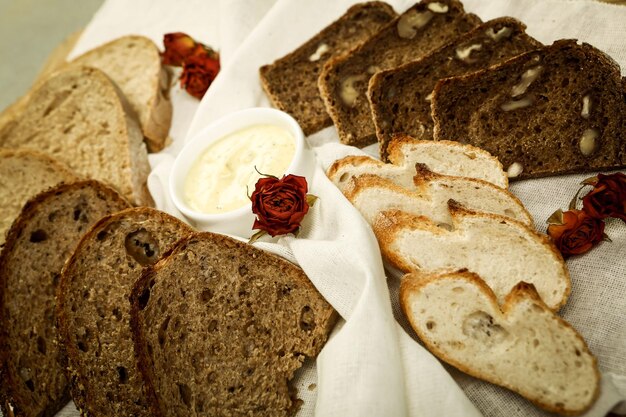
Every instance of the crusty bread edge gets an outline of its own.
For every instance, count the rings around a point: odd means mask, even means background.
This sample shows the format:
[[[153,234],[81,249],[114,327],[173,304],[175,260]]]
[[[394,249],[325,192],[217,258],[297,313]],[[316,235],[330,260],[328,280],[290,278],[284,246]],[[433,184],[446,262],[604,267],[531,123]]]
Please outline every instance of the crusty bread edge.
[[[351,165],[356,166],[364,164],[370,164],[373,166],[381,167],[384,166],[384,163],[373,158],[369,156],[361,155],[351,155],[337,160],[328,168],[327,172],[327,176],[331,181],[340,180],[336,176],[343,167],[347,165]]]
[[[62,193],[73,188],[93,187],[107,194],[114,200],[130,206],[127,200],[115,190],[107,185],[95,180],[85,180],[68,183],[63,183],[47,190],[31,198],[24,206],[21,213],[13,223],[7,234],[5,243],[0,254],[0,312],[4,312],[5,304],[6,279],[4,275],[7,254],[13,249],[26,224],[36,213],[37,206],[51,196]],[[9,348],[6,342],[7,336],[6,330],[7,326],[3,324],[0,328],[0,378],[3,382],[0,387],[0,408],[6,417],[13,413],[16,417],[25,416],[18,403],[23,403],[24,399],[18,397],[12,388],[15,384],[8,369],[8,363],[10,359]],[[65,391],[58,403],[50,404],[43,417],[53,417],[71,399],[69,385],[65,387]],[[4,314],[0,314],[0,323],[4,322]],[[9,408],[13,407],[12,412]]]
[[[411,273],[404,276],[401,281],[399,297],[401,309],[408,320],[412,328],[428,349],[440,359],[467,374],[472,376],[506,388],[517,393],[543,409],[560,414],[573,416],[582,414],[590,408],[599,396],[600,390],[600,375],[597,365],[597,359],[590,351],[583,337],[568,323],[552,311],[541,299],[533,285],[522,281],[516,285],[506,297],[501,307],[499,306],[495,295],[489,286],[476,274],[466,270],[440,272],[431,274],[423,273]],[[425,334],[421,332],[414,320],[414,315],[410,308],[410,301],[411,293],[417,291],[431,283],[444,279],[450,277],[465,280],[478,287],[488,300],[494,310],[499,311],[506,317],[514,305],[524,298],[529,298],[538,306],[545,311],[550,312],[553,317],[564,327],[571,329],[582,344],[585,352],[591,356],[595,373],[595,391],[589,404],[584,408],[577,410],[568,410],[562,407],[556,407],[525,395],[510,384],[492,377],[488,374],[474,371],[471,366],[454,360],[437,348]]]
[[[67,359],[67,365],[65,369],[65,373],[69,383],[71,395],[77,408],[85,415],[91,415],[90,411],[94,406],[90,401],[85,387],[89,385],[89,380],[76,364],[76,359],[79,354],[75,345],[71,343],[71,338],[68,325],[69,321],[66,309],[66,296],[69,290],[69,273],[75,266],[82,248],[86,246],[92,241],[93,237],[112,223],[126,219],[132,221],[132,216],[144,214],[156,216],[162,223],[169,222],[176,223],[187,234],[193,233],[193,229],[182,221],[164,212],[148,207],[135,207],[125,209],[121,211],[107,215],[97,221],[81,239],[62,269],[61,276],[57,288],[55,309],[59,346]]]

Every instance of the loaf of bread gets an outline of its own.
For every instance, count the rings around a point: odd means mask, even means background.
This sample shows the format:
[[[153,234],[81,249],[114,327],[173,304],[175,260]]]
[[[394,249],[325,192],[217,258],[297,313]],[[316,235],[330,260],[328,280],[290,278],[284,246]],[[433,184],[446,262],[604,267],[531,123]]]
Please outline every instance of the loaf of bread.
[[[64,374],[65,360],[56,340],[55,317],[55,293],[63,265],[81,238],[97,220],[107,214],[128,208],[129,204],[117,192],[101,183],[90,180],[60,185],[36,196],[27,203],[9,231],[5,245],[0,256],[0,382],[0,408],[5,416],[54,416],[69,399],[68,382]]]
[[[438,224],[422,216],[415,216],[396,210],[381,212],[372,224],[383,255],[393,266],[404,272],[421,271],[430,272],[442,269],[458,269],[465,268],[480,275],[494,292],[499,302],[503,302],[505,297],[518,282],[523,281],[533,284],[544,301],[551,309],[556,310],[565,304],[570,292],[571,284],[568,270],[560,253],[546,236],[538,233],[527,226],[508,217],[470,211],[451,201],[449,207],[452,224]]]
[[[435,174],[418,165],[417,173],[414,179],[415,185],[414,189],[407,189],[396,184],[391,181],[375,175],[365,174],[353,177],[343,192],[346,197],[359,211],[370,225],[371,225],[379,212],[391,210],[399,210],[413,215],[426,217],[436,224],[451,224],[452,220],[448,208],[447,202],[452,199],[467,209],[496,214],[509,217],[532,227],[532,218],[517,197],[505,190],[484,181],[461,177],[454,177]]]
[[[336,161],[329,167],[327,175],[338,188],[343,189],[352,177],[364,174],[373,174],[387,179],[407,189],[415,188],[414,178],[417,173],[416,163],[433,172],[446,175],[473,178],[489,182],[504,189],[508,187],[508,180],[498,160],[481,149],[471,146],[449,141],[416,140],[407,136],[399,135],[393,138],[389,147],[389,156],[390,164],[386,164],[376,159],[366,156],[349,156]]]
[[[468,75],[441,80],[435,88],[432,103],[435,139],[455,140],[481,147],[500,159],[511,178],[518,179],[576,172],[604,170],[626,166],[626,109],[625,90],[619,67],[609,56],[587,44],[578,44],[572,40],[564,40],[512,59],[498,66]]]
[[[341,55],[370,37],[397,16],[388,4],[376,1],[353,5],[346,13],[296,50],[269,65],[265,65],[260,68],[260,76],[262,85],[273,105],[293,116],[298,122],[307,136],[325,127],[332,125],[332,121],[328,115],[318,90],[317,81],[322,67],[332,57]]]
[[[216,416],[249,415],[287,416],[294,415],[298,407],[294,390],[288,383],[306,357],[315,357],[321,349],[335,320],[336,313],[317,291],[300,268],[287,261],[225,236],[209,233],[199,233],[183,239],[155,265],[147,268],[133,289],[131,297],[131,321],[135,346],[154,416],[186,416],[198,414]]]
[[[77,180],[76,176],[68,167],[47,155],[25,149],[0,149],[0,246],[4,243],[6,233],[28,199],[51,187],[63,182],[71,182]]]
[[[119,38],[98,47],[72,60],[70,64],[98,68],[113,80],[122,91],[139,120],[148,149],[152,152],[157,152],[164,147],[168,136],[172,117],[172,107],[169,97],[169,74],[162,66],[158,48],[151,40],[145,37],[136,35],[127,35]]]
[[[67,375],[73,400],[82,415],[105,416],[131,415],[137,417],[151,415],[143,389],[143,380],[138,369],[131,335],[129,298],[132,286],[139,277],[144,266],[153,264],[181,238],[192,233],[192,229],[177,219],[165,213],[149,208],[133,208],[104,217],[85,235],[64,267],[58,287],[56,307],[59,339],[68,359]]]
[[[436,274],[416,273],[406,275],[401,282],[400,301],[403,311],[414,330],[430,351],[442,360],[471,375],[515,391],[540,407],[552,412],[567,415],[581,414],[591,406],[599,394],[599,373],[596,360],[579,334],[568,324],[546,306],[532,285],[522,282],[513,288],[500,307],[494,293],[479,276],[465,270]]]
[[[33,93],[16,123],[0,136],[0,147],[13,148],[23,147],[42,152],[61,161],[82,177],[96,179],[114,187],[132,203],[138,205],[152,205],[152,200],[147,190],[146,181],[150,169],[142,133],[123,96],[113,82],[100,70],[84,67],[70,67],[50,77]]]
[[[466,32],[480,24],[480,20],[477,16],[465,13],[462,4],[456,0],[423,0],[410,8],[370,38],[348,53],[331,59],[325,65],[319,77],[319,89],[327,110],[337,129],[341,143],[362,147],[376,141],[376,136],[367,94],[368,81],[372,75],[379,71],[396,67],[421,57],[436,49],[448,41]]]
[[[513,18],[503,17],[485,23],[453,40],[429,55],[399,67],[379,72],[372,77],[369,84],[368,94],[379,144],[381,159],[387,161],[387,146],[390,139],[395,133],[404,133],[419,138],[432,139],[432,123],[430,103],[432,91],[439,79],[469,73],[492,66],[520,54],[539,47],[543,45],[525,33],[525,25]]]

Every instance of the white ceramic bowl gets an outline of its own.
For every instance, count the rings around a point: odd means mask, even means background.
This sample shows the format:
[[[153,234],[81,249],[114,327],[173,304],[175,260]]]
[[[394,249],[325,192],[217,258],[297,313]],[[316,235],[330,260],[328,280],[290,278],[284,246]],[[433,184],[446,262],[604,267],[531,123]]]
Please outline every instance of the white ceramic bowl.
[[[262,124],[268,124],[281,127],[291,132],[296,141],[295,154],[285,174],[293,174],[303,176],[310,182],[315,164],[315,158],[305,139],[303,132],[297,122],[289,115],[281,111],[269,108],[251,108],[229,114],[202,129],[198,134],[188,141],[175,160],[169,182],[170,194],[175,205],[198,229],[239,236],[243,238],[248,238],[255,232],[252,228],[255,217],[251,210],[251,203],[237,209],[227,212],[215,214],[202,213],[192,209],[187,203],[183,194],[185,179],[194,163],[213,142],[229,134],[251,126]]]

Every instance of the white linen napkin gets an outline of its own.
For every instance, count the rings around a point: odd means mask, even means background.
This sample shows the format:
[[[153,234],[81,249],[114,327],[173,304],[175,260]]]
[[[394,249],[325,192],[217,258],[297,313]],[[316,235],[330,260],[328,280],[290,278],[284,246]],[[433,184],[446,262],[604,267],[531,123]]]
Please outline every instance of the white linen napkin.
[[[338,326],[314,366],[310,362],[297,376],[297,386],[304,403],[299,415],[338,416],[474,416],[480,414],[439,362],[416,342],[394,319],[405,325],[397,307],[397,278],[385,278],[376,242],[368,226],[324,175],[322,169],[338,157],[358,151],[338,144],[335,128],[329,128],[309,138],[321,165],[309,181],[311,192],[321,197],[303,223],[303,231],[298,239],[287,237],[256,244],[299,263],[320,291],[346,320]],[[223,70],[199,106],[183,92],[173,92],[174,124],[171,134],[174,145],[161,154],[150,156],[153,169],[149,185],[159,208],[178,216],[166,194],[170,163],[184,140],[221,115],[243,108],[269,105],[258,82],[258,68],[291,51],[346,11],[353,0],[283,0],[202,2],[198,0],[182,2],[139,0],[131,4],[122,0],[107,0],[77,44],[72,56],[125,33],[140,33],[150,37],[160,46],[163,33],[181,30],[220,50],[223,58]],[[599,359],[604,378],[602,398],[587,415],[602,416],[621,398],[626,398],[626,324],[623,317],[626,306],[617,299],[625,299],[624,260],[615,248],[626,242],[626,227],[614,221],[607,229],[615,243],[602,245],[590,254],[569,262],[574,280],[573,296],[563,313],[585,337]],[[625,21],[626,9],[583,0],[512,0],[490,1],[466,0],[466,9],[476,13],[484,20],[506,14],[520,18],[528,24],[530,34],[545,42],[562,37],[576,37],[587,40],[609,53],[626,69]],[[553,209],[567,205],[579,176],[521,182],[512,187],[540,225]],[[450,370],[484,415],[546,415],[516,395]],[[414,2],[399,0],[389,2],[399,12]],[[78,416],[73,406],[69,406],[58,415]],[[611,290],[596,291],[598,283],[611,282]],[[611,326],[596,318],[607,317]],[[619,272],[623,283],[614,278]],[[602,309],[602,317],[593,309]],[[600,296],[603,291],[609,302]]]

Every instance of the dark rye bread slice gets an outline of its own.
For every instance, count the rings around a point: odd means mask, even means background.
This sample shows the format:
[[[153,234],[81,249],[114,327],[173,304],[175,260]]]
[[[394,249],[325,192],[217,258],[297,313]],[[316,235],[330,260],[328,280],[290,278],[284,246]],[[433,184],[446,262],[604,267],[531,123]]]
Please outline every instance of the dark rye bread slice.
[[[81,238],[97,220],[106,215],[130,206],[117,192],[101,183],[90,180],[60,185],[36,196],[27,203],[9,231],[5,245],[0,256],[0,361],[0,407],[5,416],[52,416],[65,405],[69,398],[68,386],[64,371],[65,359],[57,344],[55,322],[55,293],[63,265]]]
[[[414,5],[372,37],[346,54],[329,60],[324,67],[318,81],[318,85],[327,110],[335,125],[342,143],[361,147],[376,142],[375,127],[371,118],[371,112],[366,93],[370,77],[376,72],[396,67],[426,55],[440,46],[479,25],[481,20],[473,14],[466,14],[461,3],[456,0],[425,0]]]
[[[397,16],[391,7],[386,3],[375,1],[374,2],[360,3],[351,7],[341,17],[294,51],[271,64],[262,66],[260,70],[261,84],[274,106],[292,115],[298,122],[307,136],[333,124],[318,92],[317,81],[322,67],[330,58],[344,53],[358,44],[370,37]]]
[[[335,321],[336,313],[317,291],[301,269],[285,260],[228,237],[210,233],[199,233],[183,239],[155,265],[147,268],[133,289],[131,297],[131,321],[136,351],[155,416],[191,416],[200,415],[223,416],[244,415],[267,416],[290,416],[296,412],[299,405],[294,388],[288,382],[307,357],[315,357],[321,350]]]
[[[502,17],[485,23],[452,41],[424,58],[409,63],[397,68],[379,72],[370,79],[368,93],[382,160],[388,161],[387,147],[392,136],[397,133],[405,133],[417,138],[426,139],[432,138],[432,123],[430,104],[432,91],[439,79],[465,74],[492,66],[520,54],[539,48],[543,45],[525,33],[526,26],[517,20],[509,17]]]
[[[192,229],[181,221],[165,213],[149,208],[134,208],[110,215],[102,219],[85,235],[64,267],[57,292],[57,319],[59,338],[68,359],[67,376],[69,380],[72,397],[82,415],[101,416],[113,416],[130,415],[137,417],[151,415],[143,390],[143,381],[136,364],[130,326],[130,307],[129,298],[133,284],[140,276],[144,266],[153,264],[181,238],[192,233]]]
[[[511,179],[517,179],[586,171],[605,170],[626,166],[626,93],[619,67],[609,56],[588,44],[578,44],[573,40],[560,40],[551,45],[512,59],[496,67],[463,76],[441,80],[435,87],[432,104],[435,139],[455,140],[483,148],[501,161]]]

